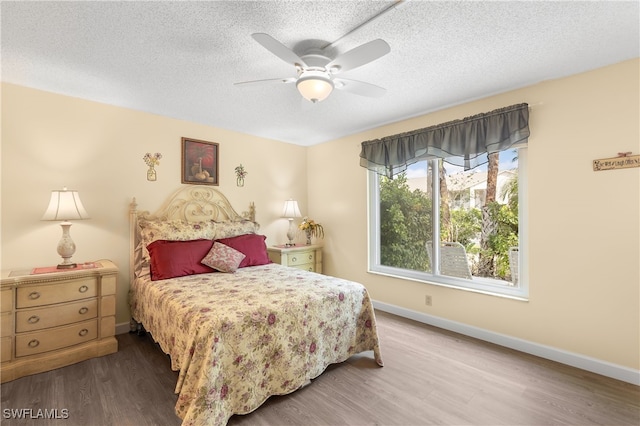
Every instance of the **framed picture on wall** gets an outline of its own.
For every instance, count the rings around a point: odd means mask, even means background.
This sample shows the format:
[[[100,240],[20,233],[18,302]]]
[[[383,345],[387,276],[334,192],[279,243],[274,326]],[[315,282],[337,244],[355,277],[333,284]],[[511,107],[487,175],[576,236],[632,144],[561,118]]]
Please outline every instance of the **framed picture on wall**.
[[[219,185],[219,144],[217,143],[182,137],[182,153],[181,157],[182,165],[182,183],[187,184]]]

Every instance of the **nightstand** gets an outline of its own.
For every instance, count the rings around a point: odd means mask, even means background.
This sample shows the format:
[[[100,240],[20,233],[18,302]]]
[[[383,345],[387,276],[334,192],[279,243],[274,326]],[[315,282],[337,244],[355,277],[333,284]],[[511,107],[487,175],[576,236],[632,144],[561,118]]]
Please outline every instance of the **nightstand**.
[[[52,268],[37,268],[24,271],[2,271],[0,292],[1,344],[0,383],[69,365],[92,358],[116,352],[115,324],[116,288],[118,268],[107,259],[91,264],[79,264],[77,268],[70,270],[56,270]]]
[[[313,272],[322,273],[322,246],[317,244],[309,245],[296,245],[291,247],[281,246],[273,246],[267,248],[269,257],[272,262]]]

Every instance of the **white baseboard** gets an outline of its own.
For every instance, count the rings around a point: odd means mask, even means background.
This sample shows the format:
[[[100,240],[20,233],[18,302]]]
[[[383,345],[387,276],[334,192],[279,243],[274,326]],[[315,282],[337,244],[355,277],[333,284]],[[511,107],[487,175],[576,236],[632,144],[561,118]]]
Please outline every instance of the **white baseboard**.
[[[376,309],[427,324],[482,340],[530,354],[612,378],[640,386],[640,371],[582,355],[502,334],[457,322],[415,311],[401,307],[373,300],[373,304]]]
[[[117,335],[120,334],[124,334],[129,333],[130,329],[130,323],[128,322],[124,323],[122,323],[116,324],[115,334]]]

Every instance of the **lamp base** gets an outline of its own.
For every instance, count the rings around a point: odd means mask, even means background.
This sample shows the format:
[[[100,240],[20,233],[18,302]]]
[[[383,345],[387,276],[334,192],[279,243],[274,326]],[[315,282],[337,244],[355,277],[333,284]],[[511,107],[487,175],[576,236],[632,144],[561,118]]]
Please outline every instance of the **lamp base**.
[[[293,223],[293,219],[289,217],[289,226],[287,234],[288,241],[289,242],[284,245],[287,247],[292,247],[296,245],[293,241],[293,240],[296,234],[295,227]]]
[[[70,260],[76,249],[75,243],[73,241],[70,236],[70,232],[71,222],[62,222],[61,225],[63,231],[63,235],[58,244],[57,249],[58,254],[62,257],[63,261],[62,263],[57,265],[57,269],[67,269],[76,268],[78,265]]]

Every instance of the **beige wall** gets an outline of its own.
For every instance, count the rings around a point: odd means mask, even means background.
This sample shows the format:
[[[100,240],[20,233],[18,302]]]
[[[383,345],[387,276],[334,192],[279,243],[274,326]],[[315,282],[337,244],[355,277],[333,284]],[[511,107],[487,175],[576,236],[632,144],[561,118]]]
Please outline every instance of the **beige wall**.
[[[113,260],[120,268],[117,313],[117,323],[128,322],[129,207],[132,197],[136,197],[140,209],[154,211],[168,195],[180,188],[181,136],[220,143],[220,189],[238,210],[245,211],[251,201],[255,202],[258,220],[269,244],[280,244],[286,241],[287,220],[279,217],[285,200],[291,197],[298,198],[302,212],[306,212],[306,148],[182,121],[7,84],[2,84],[1,202],[1,269],[16,269],[52,265],[61,262],[55,248],[62,233],[58,223],[39,221],[47,206],[51,190],[66,187],[78,190],[91,219],[74,223],[70,231],[77,248],[73,260],[84,261],[106,258]],[[164,156],[157,167],[157,182],[146,181],[146,166],[142,158],[146,152],[160,152]],[[237,187],[234,170],[241,162],[248,172],[244,187]]]
[[[308,152],[309,202],[313,217],[324,225],[326,235],[324,265],[327,273],[361,282],[367,286],[373,298],[379,301],[635,369],[640,368],[640,168],[594,172],[591,160],[616,156],[619,151],[640,154],[639,115],[639,60],[633,60],[602,69],[490,97],[309,148]],[[529,209],[529,243],[530,297],[528,302],[518,301],[367,273],[367,171],[359,166],[360,142],[456,119],[526,101],[531,105],[528,157]],[[424,306],[425,294],[433,295],[433,307]]]
[[[6,84],[2,84],[1,198],[1,267],[10,269],[57,264],[59,260],[55,248],[62,232],[56,223],[40,221],[52,190],[67,186],[79,191],[92,220],[75,222],[71,231],[78,248],[74,259],[79,261],[110,258],[120,266],[117,322],[128,322],[128,211],[131,197],[136,196],[141,209],[155,210],[167,194],[180,188],[180,137],[186,136],[220,143],[220,188],[240,210],[254,200],[258,219],[270,245],[284,242],[288,221],[279,217],[284,199],[298,198],[301,210],[324,225],[326,231],[324,261],[325,272],[364,283],[376,300],[638,370],[640,354],[640,268],[640,168],[593,173],[590,161],[628,151],[639,153],[639,61],[635,60],[568,78],[544,83],[436,112],[309,148],[305,148],[214,128]],[[529,155],[529,232],[530,300],[522,302],[367,273],[367,194],[366,171],[358,163],[361,141],[456,119],[520,102],[532,104]],[[147,152],[162,152],[157,182],[148,182],[142,156]],[[249,173],[244,188],[235,187],[234,167],[242,163]],[[428,308],[423,303],[425,294],[433,295],[433,306]]]

